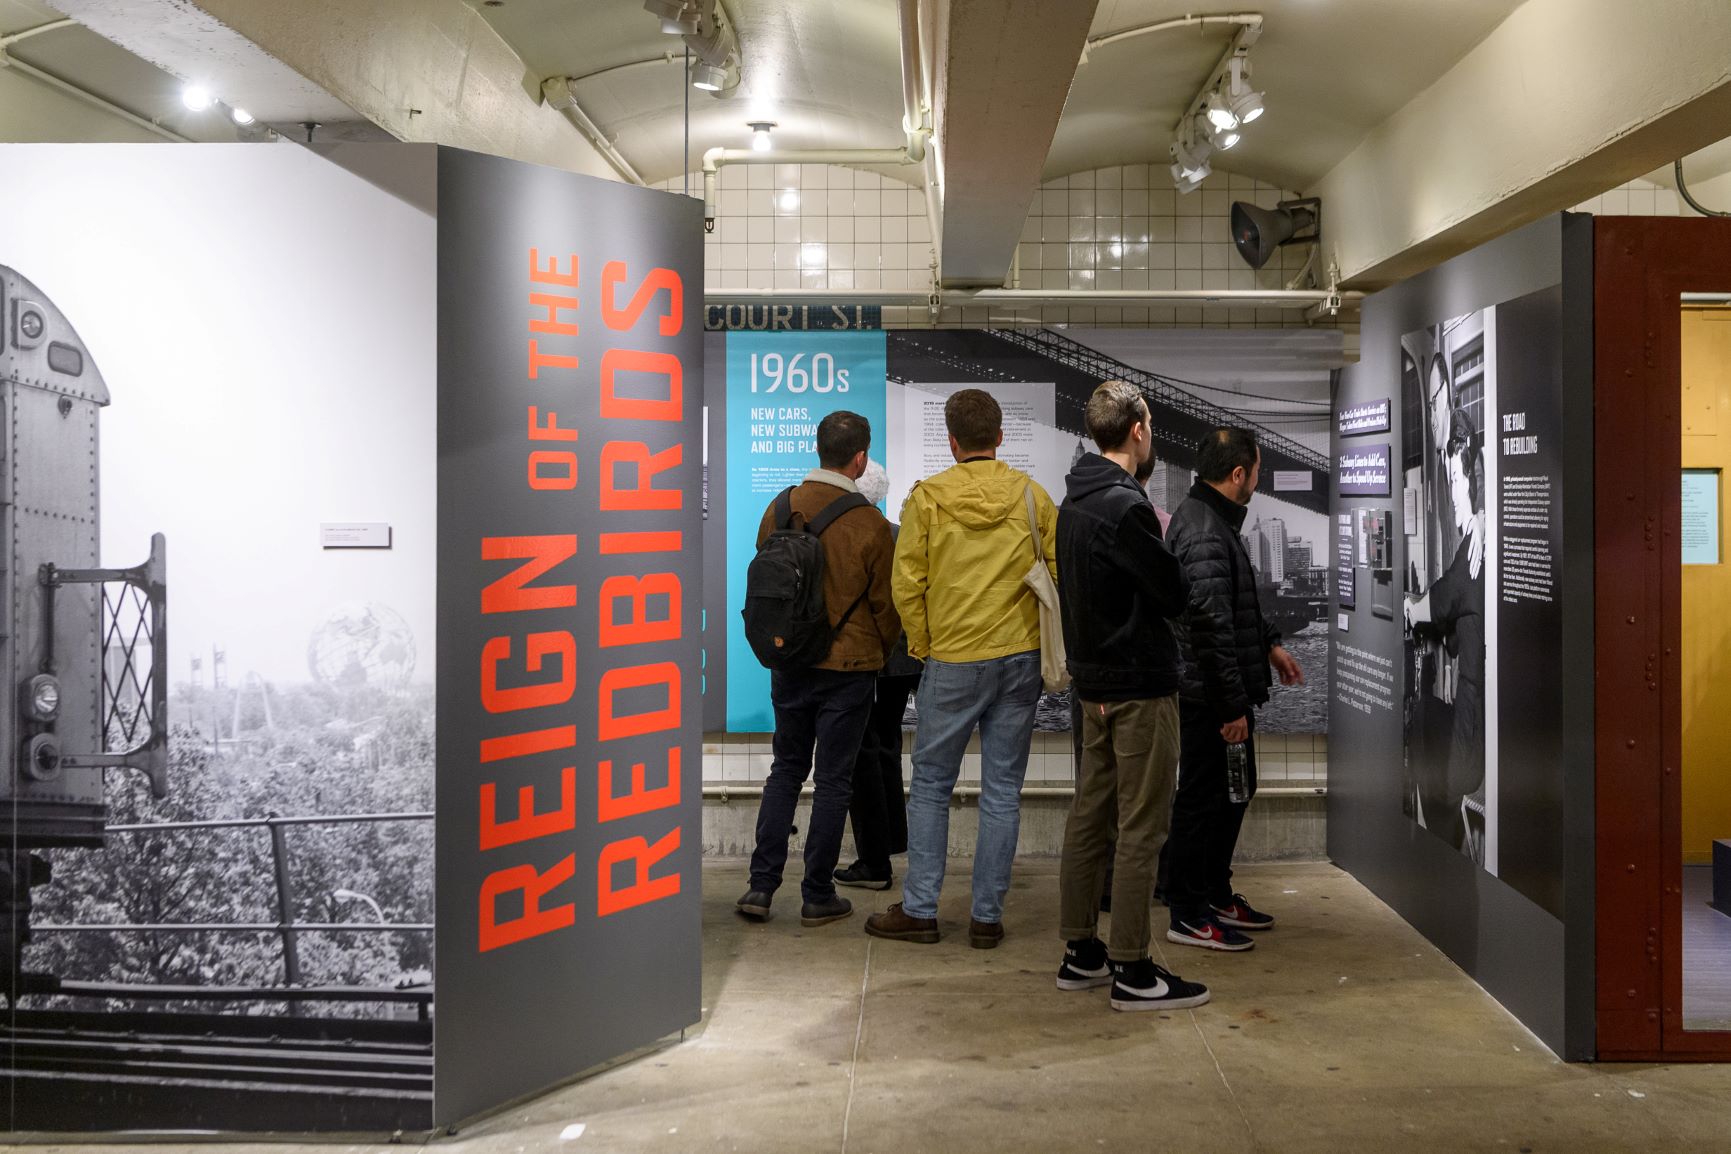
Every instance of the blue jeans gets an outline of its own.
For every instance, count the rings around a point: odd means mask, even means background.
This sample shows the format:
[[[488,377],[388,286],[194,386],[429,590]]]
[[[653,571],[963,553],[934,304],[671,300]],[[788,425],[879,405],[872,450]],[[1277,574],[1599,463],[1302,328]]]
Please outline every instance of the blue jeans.
[[[910,917],[935,918],[946,866],[950,801],[969,738],[978,725],[981,751],[981,789],[978,838],[972,878],[972,919],[986,923],[999,923],[1016,850],[1020,812],[1020,793],[1025,776],[1041,682],[1038,650],[984,661],[954,664],[929,658],[916,697],[918,720],[913,756],[913,778],[908,800],[908,864],[902,906]]]

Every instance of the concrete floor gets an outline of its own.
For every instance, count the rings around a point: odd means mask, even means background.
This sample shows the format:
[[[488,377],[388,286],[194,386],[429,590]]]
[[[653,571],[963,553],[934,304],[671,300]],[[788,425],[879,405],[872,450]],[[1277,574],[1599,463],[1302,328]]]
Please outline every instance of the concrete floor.
[[[425,1145],[437,1154],[517,1154],[528,1151],[894,1152],[1258,1151],[1731,1150],[1731,1066],[1566,1066],[1381,903],[1340,870],[1321,864],[1248,866],[1238,874],[1243,889],[1282,922],[1248,955],[1221,955],[1158,943],[1158,958],[1215,989],[1215,1002],[1194,1012],[1123,1014],[1108,1010],[1106,991],[1056,992],[1056,862],[1020,862],[1006,916],[1007,940],[997,951],[972,951],[965,942],[967,862],[955,863],[941,910],[945,939],[933,947],[881,942],[862,934],[863,916],[900,896],[848,890],[858,909],[852,920],[808,931],[797,923],[797,886],[784,890],[776,918],[761,926],[738,919],[731,905],[745,885],[742,862],[705,866],[704,1020],[686,1038]],[[404,1146],[319,1145],[305,1149],[402,1151]],[[188,1146],[194,1153],[301,1146]]]

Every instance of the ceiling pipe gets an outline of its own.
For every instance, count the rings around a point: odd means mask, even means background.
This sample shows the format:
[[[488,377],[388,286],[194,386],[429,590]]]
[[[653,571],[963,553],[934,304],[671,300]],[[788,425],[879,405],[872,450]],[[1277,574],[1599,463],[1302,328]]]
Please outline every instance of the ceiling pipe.
[[[0,44],[0,70],[10,70],[23,74],[89,105],[167,140],[180,143],[193,143],[192,139],[164,127],[157,123],[59,77],[20,60],[5,51],[5,44]],[[47,25],[8,37],[7,44],[47,29]],[[58,23],[54,27],[65,26]]]
[[[904,104],[903,127],[906,133],[923,132],[927,142],[934,145],[928,149],[922,163],[923,189],[932,248],[933,285],[941,284],[941,223],[940,182],[933,131],[928,47],[921,18],[919,0],[899,0],[900,44]]]
[[[0,36],[0,50],[4,50],[14,44],[44,33],[79,25],[78,21],[69,18],[49,22],[24,29],[18,32]]]
[[[1204,306],[1314,309],[1335,316],[1343,308],[1359,304],[1364,293],[1335,290],[1089,290],[985,289],[950,289],[934,294],[942,307],[1089,307]],[[867,290],[833,289],[785,290],[772,289],[713,289],[704,291],[705,304],[853,304],[895,307],[920,307],[930,304],[933,295],[919,290]]]
[[[1218,15],[1191,15],[1135,27],[1085,40],[1080,60],[1081,64],[1088,64],[1090,53],[1103,47],[1139,36],[1187,27],[1202,27],[1210,25],[1231,25],[1252,30],[1252,39],[1261,32],[1264,17],[1258,13],[1234,13]]]
[[[634,168],[617,150],[579,105],[573,87],[573,79],[568,77],[551,77],[542,82],[542,95],[549,105],[563,114],[585,137],[624,179],[638,186],[643,186],[647,183]]]
[[[917,0],[900,0],[901,46],[904,108],[902,124],[907,143],[900,149],[757,150],[714,147],[703,154],[704,230],[713,233],[717,214],[717,190],[719,169],[724,165],[794,163],[853,165],[917,165],[926,162],[932,131],[921,96],[923,85]],[[927,213],[931,229],[935,265],[938,245],[940,219],[935,187],[928,171],[925,186]]]

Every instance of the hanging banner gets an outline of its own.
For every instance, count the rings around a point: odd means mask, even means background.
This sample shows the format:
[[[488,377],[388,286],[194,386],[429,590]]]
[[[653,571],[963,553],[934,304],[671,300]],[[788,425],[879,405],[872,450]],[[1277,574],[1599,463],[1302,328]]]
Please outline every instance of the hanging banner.
[[[885,337],[882,332],[728,333],[726,397],[726,507],[728,511],[726,563],[728,663],[726,723],[729,732],[771,732],[774,727],[768,672],[757,661],[743,635],[744,575],[755,551],[762,513],[781,490],[800,483],[818,464],[816,442],[817,425],[832,412],[846,410],[865,416],[872,428],[871,458],[881,463],[885,460]]]

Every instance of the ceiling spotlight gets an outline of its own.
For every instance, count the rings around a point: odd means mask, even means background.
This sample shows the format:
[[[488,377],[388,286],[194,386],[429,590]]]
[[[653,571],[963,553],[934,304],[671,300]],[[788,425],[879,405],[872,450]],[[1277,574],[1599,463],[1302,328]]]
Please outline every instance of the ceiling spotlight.
[[[254,124],[256,118],[244,108],[236,106],[230,109],[230,116],[235,124],[244,127]]]
[[[1230,130],[1239,127],[1240,119],[1217,88],[1209,94],[1205,107],[1206,118],[1211,129],[1218,131]]]
[[[1206,172],[1209,168],[1208,159],[1214,148],[1207,140],[1182,139],[1172,142],[1170,150],[1174,163],[1174,169],[1185,173]]]
[[[1315,243],[1319,238],[1320,202],[1319,198],[1306,198],[1282,202],[1272,211],[1247,202],[1233,202],[1230,211],[1230,222],[1233,241],[1241,256],[1252,269],[1262,269],[1278,248],[1286,244]]]
[[[1240,124],[1250,124],[1264,112],[1263,94],[1254,90],[1250,83],[1251,67],[1247,57],[1235,56],[1229,63],[1228,89],[1230,110]]]
[[[198,85],[190,85],[182,90],[181,98],[184,106],[190,111],[199,112],[208,109],[214,101],[213,96],[209,89]]]
[[[1199,188],[1211,173],[1210,167],[1205,161],[1198,169],[1185,169],[1179,164],[1175,163],[1169,167],[1175,188],[1181,194],[1187,194]]]
[[[708,92],[718,92],[726,85],[726,71],[724,67],[694,60],[691,71],[691,83],[694,88]]]
[[[659,19],[663,33],[682,34],[696,31],[697,15],[693,12],[688,13],[686,0],[644,0],[643,6],[645,10]]]
[[[748,124],[753,133],[752,146],[753,151],[764,152],[770,151],[772,147],[771,130],[776,126],[776,122],[759,121]]]

